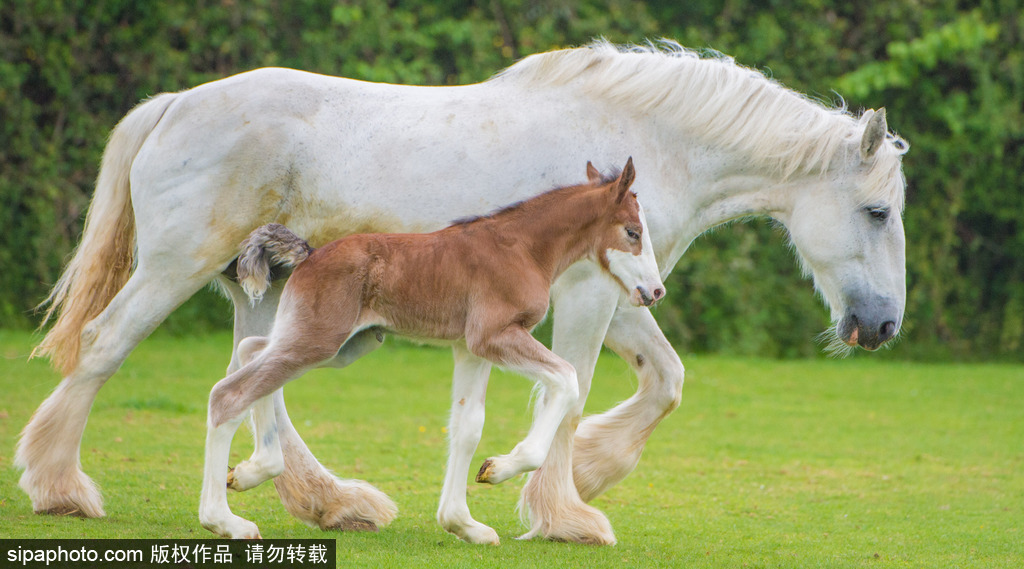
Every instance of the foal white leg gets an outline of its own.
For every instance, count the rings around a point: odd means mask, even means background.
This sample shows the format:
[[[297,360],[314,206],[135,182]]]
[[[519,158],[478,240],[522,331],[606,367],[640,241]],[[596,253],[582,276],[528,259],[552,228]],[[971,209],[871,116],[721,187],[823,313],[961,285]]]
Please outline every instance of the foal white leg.
[[[237,428],[252,407],[261,400],[269,402],[273,393],[280,390],[283,385],[319,362],[331,356],[328,337],[321,345],[310,345],[309,339],[300,336],[281,341],[273,341],[255,359],[216,384],[211,391],[208,407],[207,434],[203,484],[199,509],[199,518],[203,527],[221,536],[231,538],[259,538],[258,528],[252,523],[231,513],[227,501],[223,473],[227,467],[231,441]]]
[[[580,395],[578,400],[559,426],[544,464],[530,475],[521,495],[520,512],[530,529],[521,539],[540,537],[553,540],[595,544],[614,544],[616,540],[610,523],[602,512],[582,501],[573,482],[573,437],[589,392],[596,362],[608,324],[612,317],[619,295],[616,285],[597,275],[587,279],[577,265],[553,287],[553,350],[574,365],[578,375]]]
[[[273,398],[269,396],[260,400],[253,406],[250,417],[250,429],[254,438],[254,451],[251,457],[228,471],[227,487],[237,491],[246,491],[280,474],[284,468],[284,462],[274,410]],[[244,339],[236,349],[237,359],[244,365],[250,362],[256,354],[267,345],[267,337],[250,337]]]
[[[522,328],[509,327],[496,338],[490,339],[491,345],[487,351],[497,361],[506,368],[521,374],[540,384],[542,388],[535,404],[534,420],[527,435],[509,454],[487,459],[481,467],[476,478],[476,482],[496,484],[521,473],[534,470],[541,466],[547,455],[559,425],[578,400],[579,390],[576,372],[571,364],[551,352]]]
[[[285,467],[272,396],[267,396],[256,403],[251,412],[251,429],[253,434],[255,449],[250,458],[229,470],[226,486],[236,491],[244,491],[255,487],[281,474]]]
[[[472,457],[479,443],[484,425],[486,389],[491,366],[490,362],[472,355],[464,346],[456,345],[453,349],[455,364],[452,389],[452,404],[449,425],[449,455],[437,517],[443,528],[470,543],[499,545],[499,537],[493,529],[473,519],[469,510],[466,497],[467,481]]]
[[[99,518],[104,515],[101,496],[95,484],[81,469],[80,444],[90,409],[99,390],[121,365],[131,351],[176,307],[202,286],[208,277],[190,268],[186,271],[173,268],[167,273],[154,273],[142,264],[104,310],[83,329],[79,364],[40,406],[22,432],[16,451],[15,464],[24,470],[18,485],[31,497],[34,512]],[[181,278],[182,274],[197,274],[193,279]]]
[[[359,480],[340,479],[319,463],[295,429],[288,415],[282,391],[272,394],[273,408],[256,405],[252,411],[254,425],[271,425],[265,415],[272,413],[277,428],[276,434],[284,459],[284,471],[274,479],[275,487],[283,504],[288,512],[308,525],[326,530],[361,531],[373,531],[390,523],[397,514],[397,507],[385,494],[366,482]],[[241,367],[240,352],[242,338],[267,334],[271,328],[284,282],[275,282],[256,306],[249,305],[248,298],[235,282],[221,278],[221,283],[232,298],[235,308],[235,336],[236,346],[229,369],[229,374]],[[336,357],[323,364],[334,367],[343,367],[380,346],[382,341],[375,331],[369,330],[355,335],[343,346]],[[260,463],[259,445],[248,462]],[[259,434],[258,430],[253,434],[258,441],[264,439],[268,433]]]
[[[589,416],[576,431],[574,454],[574,480],[582,498],[589,501],[624,479],[636,466],[648,438],[658,424],[680,404],[685,371],[682,362],[659,328],[649,310],[645,308],[620,307],[616,312],[608,331],[606,344],[631,365],[638,376],[639,384],[636,394],[605,413]]]
[[[208,530],[223,537],[238,539],[257,539],[261,537],[256,524],[233,514],[227,502],[226,487],[223,482],[223,473],[228,467],[230,447],[233,436],[246,414],[243,413],[215,427],[212,420],[208,420],[203,483],[200,501],[199,517],[202,526]]]

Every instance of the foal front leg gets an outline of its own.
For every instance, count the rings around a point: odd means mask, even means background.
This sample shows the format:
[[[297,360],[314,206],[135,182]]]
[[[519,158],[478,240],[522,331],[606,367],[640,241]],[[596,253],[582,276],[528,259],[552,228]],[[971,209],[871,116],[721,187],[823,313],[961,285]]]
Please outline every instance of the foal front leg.
[[[466,497],[467,481],[472,457],[479,443],[484,423],[486,390],[491,366],[490,362],[472,355],[465,346],[457,345],[452,349],[455,362],[452,390],[452,403],[449,424],[449,455],[437,518],[443,528],[470,543],[499,545],[499,537],[493,529],[473,519],[469,510]]]
[[[534,421],[527,435],[509,454],[487,459],[482,465],[476,478],[476,482],[496,484],[521,473],[536,470],[546,458],[559,425],[578,399],[579,391],[576,372],[572,365],[546,348],[523,328],[516,326],[509,326],[502,332],[487,340],[483,346],[477,346],[474,352],[511,370],[530,378],[543,387],[535,405]]]

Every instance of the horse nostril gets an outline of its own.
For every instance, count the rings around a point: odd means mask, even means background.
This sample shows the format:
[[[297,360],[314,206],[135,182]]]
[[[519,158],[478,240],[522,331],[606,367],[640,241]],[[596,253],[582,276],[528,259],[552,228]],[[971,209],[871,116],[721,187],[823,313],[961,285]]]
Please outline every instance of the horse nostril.
[[[880,340],[884,342],[886,340],[890,339],[895,334],[896,326],[895,322],[891,321],[887,321],[882,324],[880,331]]]
[[[665,292],[663,288],[656,288],[653,292],[653,296],[655,300],[657,300],[664,296]]]

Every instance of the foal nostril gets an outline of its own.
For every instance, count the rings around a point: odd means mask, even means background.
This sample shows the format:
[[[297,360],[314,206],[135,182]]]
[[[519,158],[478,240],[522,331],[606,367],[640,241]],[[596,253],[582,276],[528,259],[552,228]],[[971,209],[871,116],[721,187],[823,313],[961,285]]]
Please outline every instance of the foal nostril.
[[[656,288],[653,292],[653,296],[654,300],[658,300],[664,296],[665,292],[663,288]]]
[[[654,302],[649,292],[642,286],[637,286],[635,289],[639,295],[641,302],[644,306],[648,306]]]
[[[896,326],[895,322],[891,321],[887,321],[882,324],[879,332],[880,334],[880,341],[883,342],[893,337],[896,330]]]

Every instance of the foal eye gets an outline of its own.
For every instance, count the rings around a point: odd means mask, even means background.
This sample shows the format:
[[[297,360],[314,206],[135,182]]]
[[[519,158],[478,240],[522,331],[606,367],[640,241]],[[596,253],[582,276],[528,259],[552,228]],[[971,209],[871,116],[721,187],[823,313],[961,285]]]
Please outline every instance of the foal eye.
[[[873,219],[880,221],[884,221],[888,219],[890,212],[889,208],[885,207],[867,207],[866,210]]]
[[[629,238],[633,240],[639,240],[640,238],[640,234],[636,231],[632,229],[626,228],[626,233]]]

